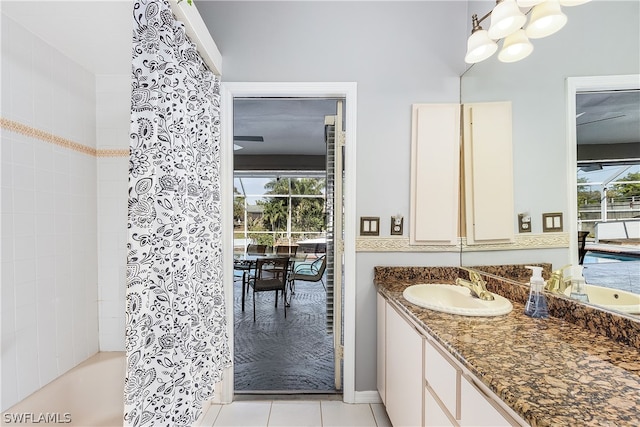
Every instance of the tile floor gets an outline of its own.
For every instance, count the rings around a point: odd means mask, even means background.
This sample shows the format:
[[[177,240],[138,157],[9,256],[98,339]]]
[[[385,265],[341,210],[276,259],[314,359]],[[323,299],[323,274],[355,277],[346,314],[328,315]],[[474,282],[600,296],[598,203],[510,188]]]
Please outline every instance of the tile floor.
[[[267,427],[284,426],[307,427],[336,427],[340,426],[349,427],[393,427],[382,404],[347,404],[340,401],[328,400],[256,400],[254,401],[236,401],[227,405],[212,405],[203,417],[199,426],[206,427],[229,427],[236,426],[249,427],[258,426]]]

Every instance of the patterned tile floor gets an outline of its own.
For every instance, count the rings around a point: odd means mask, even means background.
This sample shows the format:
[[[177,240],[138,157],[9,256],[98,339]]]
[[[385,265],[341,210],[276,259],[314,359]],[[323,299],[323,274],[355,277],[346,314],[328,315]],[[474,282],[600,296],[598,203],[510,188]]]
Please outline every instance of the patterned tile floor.
[[[245,311],[241,311],[241,282],[237,281],[234,287],[235,341],[235,376],[234,380],[236,392],[257,391],[284,392],[312,392],[335,393],[333,359],[333,334],[327,333],[326,322],[326,294],[321,283],[298,281],[285,318],[281,299],[276,309],[274,302],[275,292],[269,292],[256,294],[256,321],[253,320],[253,296],[251,290],[246,297]]]

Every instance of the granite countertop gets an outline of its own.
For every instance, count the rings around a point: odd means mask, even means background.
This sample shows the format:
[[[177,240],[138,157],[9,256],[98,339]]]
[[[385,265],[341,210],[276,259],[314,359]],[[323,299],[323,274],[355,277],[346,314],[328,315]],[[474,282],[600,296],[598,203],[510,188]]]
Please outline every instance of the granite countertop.
[[[379,292],[425,330],[527,422],[534,426],[637,426],[640,421],[640,349],[588,330],[560,318],[534,319],[524,315],[524,305],[513,300],[513,311],[507,315],[494,317],[467,317],[428,310],[410,303],[402,297],[402,292],[408,285],[426,282],[418,278],[408,279],[376,278],[375,283]]]

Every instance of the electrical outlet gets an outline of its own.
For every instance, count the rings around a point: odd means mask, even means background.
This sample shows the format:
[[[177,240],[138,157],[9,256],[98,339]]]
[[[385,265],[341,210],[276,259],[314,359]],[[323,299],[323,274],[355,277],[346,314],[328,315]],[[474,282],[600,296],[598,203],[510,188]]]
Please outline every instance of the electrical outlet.
[[[520,233],[531,232],[531,219],[530,215],[526,214],[518,214],[518,225],[519,231]]]

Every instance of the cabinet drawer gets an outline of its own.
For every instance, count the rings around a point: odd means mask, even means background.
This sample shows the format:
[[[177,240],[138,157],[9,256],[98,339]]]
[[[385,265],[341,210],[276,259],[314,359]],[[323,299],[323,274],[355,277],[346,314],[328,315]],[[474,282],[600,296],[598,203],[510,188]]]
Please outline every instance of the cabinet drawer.
[[[461,371],[449,361],[445,355],[429,341],[425,340],[425,378],[429,387],[434,391],[451,415],[456,419],[460,419],[460,387]]]

